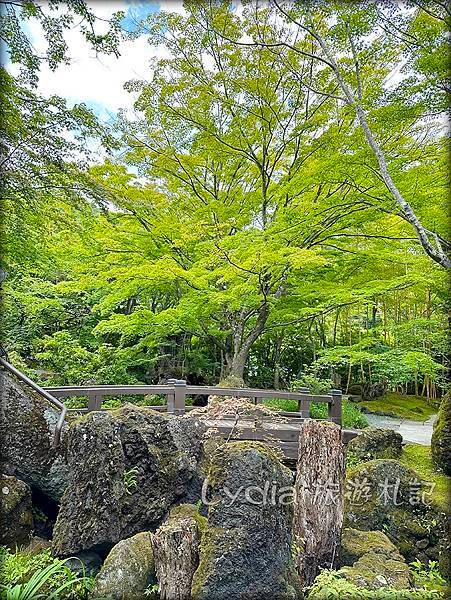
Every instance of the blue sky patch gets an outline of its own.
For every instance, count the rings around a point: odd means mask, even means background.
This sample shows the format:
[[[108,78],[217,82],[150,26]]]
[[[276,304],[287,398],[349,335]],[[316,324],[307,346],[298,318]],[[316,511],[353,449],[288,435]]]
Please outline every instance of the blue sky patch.
[[[138,2],[134,0],[126,0],[126,3],[129,5],[125,16],[121,22],[121,26],[126,30],[130,32],[136,31],[139,22],[145,19],[150,15],[160,11],[160,5],[157,1],[145,2]]]

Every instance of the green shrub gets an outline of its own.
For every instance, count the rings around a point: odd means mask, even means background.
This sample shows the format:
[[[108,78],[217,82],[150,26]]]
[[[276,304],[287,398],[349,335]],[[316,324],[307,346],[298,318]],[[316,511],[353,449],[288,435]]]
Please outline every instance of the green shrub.
[[[410,563],[411,570],[414,576],[416,587],[419,587],[430,590],[441,590],[446,591],[447,583],[440,573],[439,569],[439,565],[437,561],[429,561],[427,565],[423,565],[418,559]]]
[[[0,599],[5,600],[35,600],[39,599],[58,600],[80,599],[87,598],[92,585],[92,579],[87,577],[81,577],[69,569],[66,565],[67,560],[60,560],[52,557],[49,549],[35,555],[24,552],[12,553],[2,547],[0,559],[0,578],[2,582],[0,586]]]
[[[434,600],[446,597],[437,590],[415,589],[410,589],[400,590],[387,588],[383,588],[378,590],[370,590],[359,588],[352,583],[346,580],[340,572],[324,570],[316,579],[313,585],[309,590],[307,597],[310,600],[333,600],[331,599],[355,600]]]
[[[354,403],[344,400],[342,406],[343,427],[347,428],[360,429],[368,427],[368,422],[365,416]],[[293,400],[279,399],[264,399],[264,404],[270,408],[287,412],[297,412],[298,408],[297,401]],[[311,403],[310,408],[310,414],[311,418],[322,419],[326,419],[328,412],[327,403]]]

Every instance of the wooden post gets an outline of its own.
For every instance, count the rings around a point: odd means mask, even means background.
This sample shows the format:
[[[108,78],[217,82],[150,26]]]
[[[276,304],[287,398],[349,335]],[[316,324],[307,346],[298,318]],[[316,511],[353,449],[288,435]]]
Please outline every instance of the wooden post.
[[[190,600],[192,580],[199,563],[199,549],[200,537],[197,522],[192,516],[184,518],[170,519],[160,527],[152,537],[152,542],[156,574],[159,585],[159,600]]]
[[[333,569],[336,565],[337,556],[339,548],[343,515],[345,464],[345,449],[342,442],[341,429],[338,425],[324,421],[308,419],[302,423],[300,435],[295,491],[293,535],[296,550],[295,565],[304,586],[311,585],[321,568]]]
[[[102,395],[89,395],[88,398],[88,412],[101,410],[101,408],[103,397]]]
[[[184,415],[185,411],[186,383],[186,380],[175,380],[174,387],[174,413],[178,415]]]
[[[172,389],[170,393],[167,394],[167,412],[173,414],[175,409],[175,396],[174,389]],[[167,384],[173,387],[176,381],[176,379],[167,379]]]
[[[298,401],[298,410],[301,414],[302,418],[307,419],[310,417],[310,401],[306,398]],[[310,393],[308,388],[300,388],[295,391],[308,395]]]
[[[332,389],[329,393],[332,397],[332,401],[328,405],[328,412],[329,420],[341,426],[342,424],[342,391],[337,389]]]

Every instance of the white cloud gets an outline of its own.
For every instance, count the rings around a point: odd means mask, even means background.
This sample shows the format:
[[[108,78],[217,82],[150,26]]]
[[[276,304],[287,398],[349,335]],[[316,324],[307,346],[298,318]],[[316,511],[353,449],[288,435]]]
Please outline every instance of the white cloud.
[[[119,48],[120,56],[95,55],[78,28],[75,27],[65,33],[71,59],[70,65],[61,65],[53,72],[45,63],[41,68],[39,79],[39,90],[44,96],[57,95],[66,98],[70,104],[84,102],[92,108],[102,120],[110,120],[121,107],[129,110],[136,96],[124,90],[124,83],[132,79],[149,79],[151,75],[150,59],[154,57],[166,55],[164,48],[151,48],[144,35],[135,40],[122,41]],[[143,3],[137,4],[117,0],[101,2],[90,0],[88,3],[96,15],[102,19],[108,19],[113,12],[121,10],[125,12],[130,11],[143,10],[147,5],[157,11],[157,6]],[[40,54],[47,46],[39,24],[31,20],[26,23],[35,48]],[[181,2],[176,0],[159,3],[163,9],[170,11],[184,12]],[[14,65],[11,65],[11,71],[15,71]]]

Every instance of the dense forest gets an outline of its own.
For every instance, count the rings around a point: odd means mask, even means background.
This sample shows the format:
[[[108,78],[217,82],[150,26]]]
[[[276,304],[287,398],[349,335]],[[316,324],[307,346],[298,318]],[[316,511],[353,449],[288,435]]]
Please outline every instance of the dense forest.
[[[123,27],[123,14],[117,12],[106,25],[82,3],[68,2],[64,15],[55,0],[44,10],[35,2],[3,2],[2,35],[13,70],[1,67],[2,121],[3,220],[2,233],[3,346],[11,362],[44,384],[155,383],[176,376],[201,385],[227,379],[258,387],[291,388],[323,380],[350,392],[358,384],[370,395],[387,389],[434,398],[443,394],[449,363],[447,357],[448,225],[446,156],[447,59],[447,11],[440,2],[397,2],[269,4],[244,3],[239,11],[230,3],[185,2],[185,15],[159,11],[128,29]],[[125,110],[108,123],[100,121],[88,106],[41,95],[36,87],[42,62],[61,70],[69,59],[65,33],[79,22],[87,42],[100,54],[116,54],[120,39],[146,36],[155,53],[146,80],[123,81],[134,99],[134,110]],[[48,43],[46,56],[38,54],[21,24],[30,18],[39,23]]]

